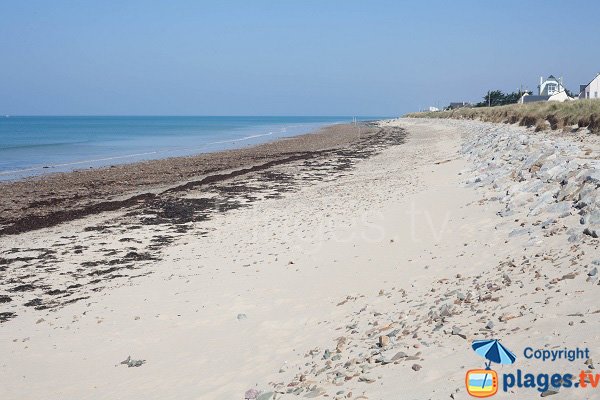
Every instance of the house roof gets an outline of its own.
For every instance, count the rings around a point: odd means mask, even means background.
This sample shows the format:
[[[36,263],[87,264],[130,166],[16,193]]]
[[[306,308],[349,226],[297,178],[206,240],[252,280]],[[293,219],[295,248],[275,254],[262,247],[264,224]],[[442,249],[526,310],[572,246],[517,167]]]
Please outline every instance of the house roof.
[[[544,81],[544,82],[553,81],[559,83],[560,83],[558,79],[552,75],[548,76]]]
[[[524,96],[522,97],[523,101],[523,103],[536,102],[543,101],[547,101],[550,97],[550,96],[530,95],[526,96]]]
[[[580,85],[580,93],[582,93],[587,87],[591,85],[592,82],[600,77],[600,73],[599,73],[587,84],[586,85]],[[583,86],[583,90],[582,87],[582,86]]]

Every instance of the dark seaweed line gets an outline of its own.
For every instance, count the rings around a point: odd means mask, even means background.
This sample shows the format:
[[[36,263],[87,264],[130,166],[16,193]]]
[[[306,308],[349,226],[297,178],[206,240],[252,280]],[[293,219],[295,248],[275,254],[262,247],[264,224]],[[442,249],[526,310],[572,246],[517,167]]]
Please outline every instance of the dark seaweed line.
[[[196,187],[211,184],[254,172],[271,168],[271,167],[304,159],[312,158],[326,153],[328,151],[314,151],[312,152],[305,152],[280,159],[274,160],[261,164],[245,168],[239,169],[226,173],[210,175],[198,181],[192,181],[166,190],[159,194],[149,193],[144,193],[133,196],[123,200],[102,202],[78,209],[63,211],[57,211],[47,215],[41,216],[29,216],[17,219],[8,226],[0,230],[0,236],[12,235],[55,226],[65,222],[72,221],[103,212],[115,211],[124,208],[131,207],[142,201],[154,200],[164,193],[171,193],[189,190]]]

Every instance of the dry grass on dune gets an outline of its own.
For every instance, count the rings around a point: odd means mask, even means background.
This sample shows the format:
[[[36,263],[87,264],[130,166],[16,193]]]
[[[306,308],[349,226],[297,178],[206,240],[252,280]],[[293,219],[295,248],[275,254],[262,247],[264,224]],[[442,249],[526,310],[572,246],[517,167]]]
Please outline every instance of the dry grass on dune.
[[[561,103],[553,102],[545,102],[525,104],[516,104],[504,106],[472,108],[463,108],[454,110],[431,112],[422,112],[407,114],[406,117],[417,118],[434,118],[475,119],[487,122],[518,124],[522,126],[533,127],[538,131],[547,129],[569,131],[580,128],[585,128],[594,133],[600,133],[600,100],[578,100]]]

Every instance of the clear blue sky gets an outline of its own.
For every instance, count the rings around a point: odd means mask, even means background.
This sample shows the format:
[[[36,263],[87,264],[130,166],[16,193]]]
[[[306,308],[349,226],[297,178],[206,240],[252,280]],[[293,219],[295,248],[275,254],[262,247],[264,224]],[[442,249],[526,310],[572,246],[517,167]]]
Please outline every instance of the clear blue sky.
[[[0,6],[0,114],[23,115],[43,114],[80,115],[92,114],[227,115],[397,115],[426,106],[464,100],[477,101],[487,89],[515,90],[521,84],[535,90],[540,75],[563,76],[567,88],[574,90],[600,72],[600,54],[598,50],[600,1],[553,1],[375,1],[280,0],[206,1],[27,1],[3,1]]]

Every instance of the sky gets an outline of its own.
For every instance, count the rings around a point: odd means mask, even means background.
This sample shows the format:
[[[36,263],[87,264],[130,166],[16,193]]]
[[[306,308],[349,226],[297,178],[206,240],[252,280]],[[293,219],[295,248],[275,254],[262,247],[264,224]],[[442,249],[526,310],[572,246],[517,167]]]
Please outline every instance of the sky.
[[[510,92],[522,86],[535,91],[541,75],[562,76],[567,89],[578,92],[579,84],[588,83],[600,70],[600,53],[598,49],[600,2],[579,0],[429,1],[280,0],[204,1],[98,1],[31,0],[0,2],[0,115],[345,115],[394,116],[432,106],[443,106],[452,101],[479,101],[488,90],[498,89]]]

